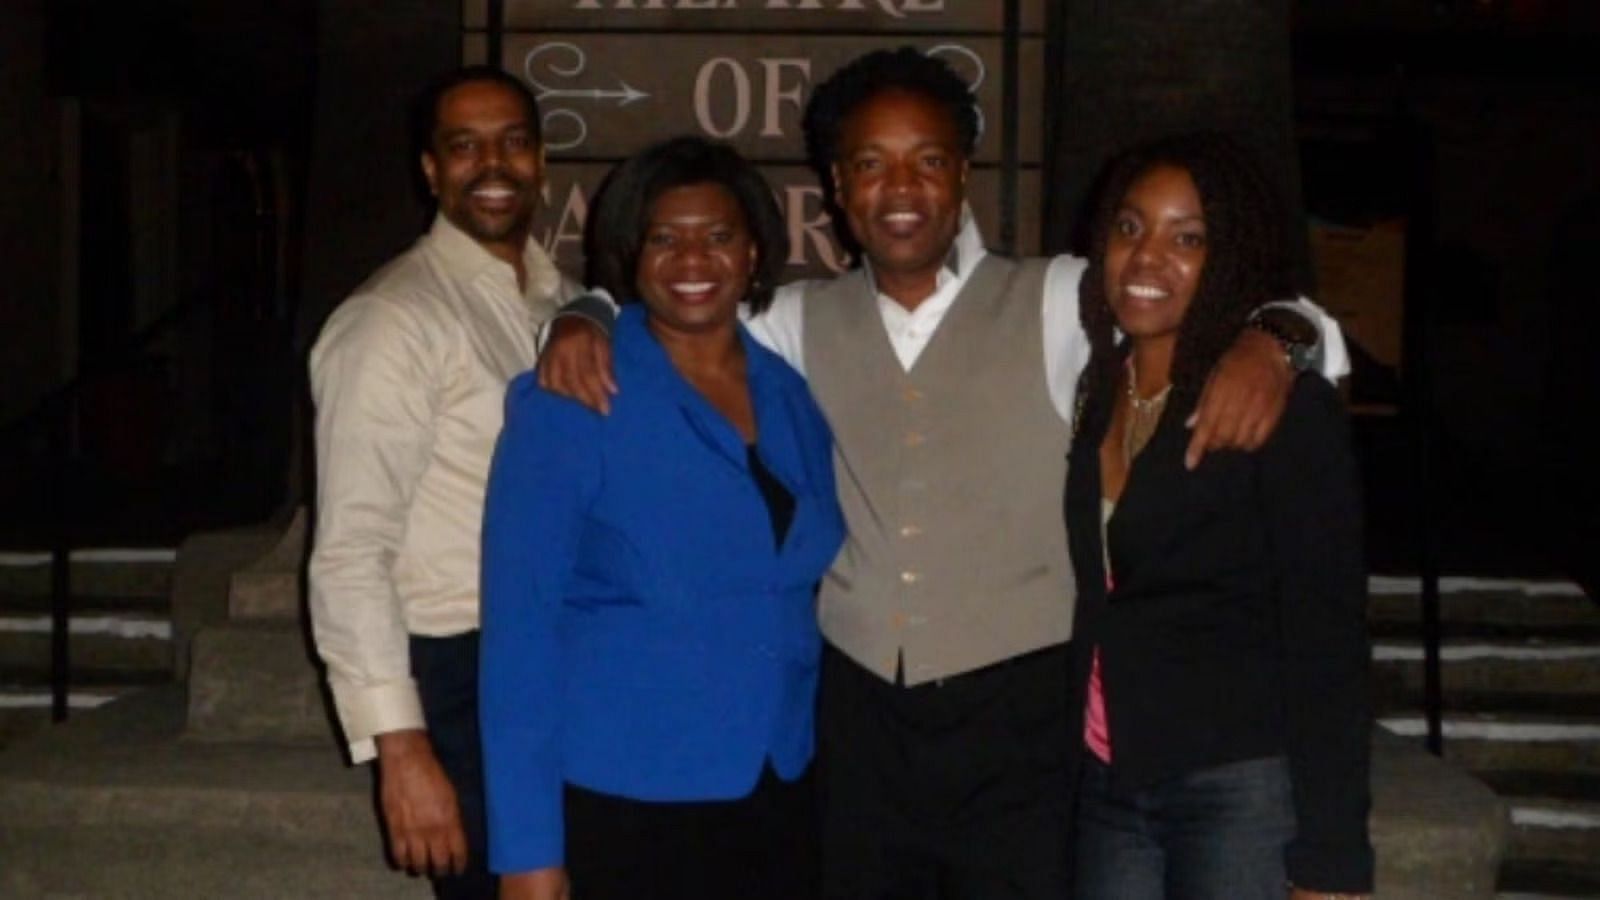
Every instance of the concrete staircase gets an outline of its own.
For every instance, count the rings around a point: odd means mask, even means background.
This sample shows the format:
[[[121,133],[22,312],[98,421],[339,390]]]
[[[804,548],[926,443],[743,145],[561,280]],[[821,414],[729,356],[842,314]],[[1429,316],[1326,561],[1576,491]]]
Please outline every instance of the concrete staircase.
[[[90,549],[76,550],[70,557],[71,614],[69,636],[71,668],[69,707],[74,713],[92,709],[134,689],[173,682],[176,671],[171,606],[176,551],[169,549]],[[0,553],[0,747],[42,730],[50,723],[51,565],[48,553]]]
[[[0,763],[0,898],[106,898],[226,897],[241,900],[278,900],[285,897],[360,899],[429,897],[425,882],[395,874],[387,867],[374,809],[369,769],[347,767],[330,725],[301,615],[300,577],[305,543],[305,517],[298,513],[292,521],[269,527],[199,535],[183,543],[173,578],[172,631],[185,681],[138,691],[9,748]]]
[[[1476,579],[1444,579],[1441,596],[1445,758],[1474,773],[1497,792],[1510,807],[1513,832],[1498,882],[1501,898],[1557,898],[1600,897],[1600,606],[1574,585],[1551,582],[1525,583]],[[1421,740],[1426,728],[1421,713],[1422,658],[1416,582],[1411,579],[1373,579],[1371,613],[1380,723],[1395,733]]]
[[[172,660],[187,680],[135,692],[0,752],[0,898],[150,898],[212,896],[257,900],[291,897],[388,900],[429,895],[424,883],[395,874],[385,865],[368,770],[347,768],[329,721],[301,610],[305,521],[300,516],[276,527],[199,535],[183,543],[172,578]],[[1378,731],[1374,743],[1372,834],[1378,850],[1378,895],[1386,900],[1492,900],[1509,826],[1505,803],[1476,779],[1418,750],[1416,742]]]

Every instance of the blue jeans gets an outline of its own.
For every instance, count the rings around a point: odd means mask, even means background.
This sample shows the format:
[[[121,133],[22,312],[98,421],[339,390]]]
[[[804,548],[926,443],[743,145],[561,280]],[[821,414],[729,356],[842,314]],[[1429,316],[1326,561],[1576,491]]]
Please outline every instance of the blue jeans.
[[[1282,757],[1256,759],[1207,768],[1130,791],[1113,788],[1108,767],[1089,756],[1081,776],[1077,816],[1075,896],[1078,900],[1283,900],[1287,895],[1284,849],[1296,830],[1287,761]]]

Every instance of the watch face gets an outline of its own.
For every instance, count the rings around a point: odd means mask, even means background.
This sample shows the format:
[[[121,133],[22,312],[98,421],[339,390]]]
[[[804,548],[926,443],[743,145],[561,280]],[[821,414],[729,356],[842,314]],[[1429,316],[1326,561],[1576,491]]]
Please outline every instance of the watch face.
[[[1304,345],[1315,344],[1319,336],[1316,326],[1303,315],[1287,308],[1274,306],[1260,309],[1257,314],[1259,320],[1288,343]]]
[[[1313,361],[1313,354],[1311,345],[1300,343],[1291,343],[1287,345],[1286,351],[1291,368],[1297,371],[1305,371],[1311,368]]]

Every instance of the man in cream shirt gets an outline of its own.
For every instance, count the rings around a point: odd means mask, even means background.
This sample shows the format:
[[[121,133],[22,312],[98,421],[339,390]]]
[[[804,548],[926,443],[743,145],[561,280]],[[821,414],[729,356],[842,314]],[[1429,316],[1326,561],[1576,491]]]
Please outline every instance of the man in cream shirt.
[[[410,873],[430,875],[441,898],[494,898],[497,888],[485,865],[483,802],[477,731],[477,648],[480,526],[487,471],[501,424],[505,383],[535,363],[537,329],[574,290],[530,236],[544,165],[536,100],[518,80],[491,68],[474,67],[448,74],[424,95],[418,136],[422,168],[439,209],[431,228],[414,246],[379,270],[331,315],[310,356],[318,464],[318,514],[309,572],[313,631],[353,762],[377,760],[381,814],[393,862]]]

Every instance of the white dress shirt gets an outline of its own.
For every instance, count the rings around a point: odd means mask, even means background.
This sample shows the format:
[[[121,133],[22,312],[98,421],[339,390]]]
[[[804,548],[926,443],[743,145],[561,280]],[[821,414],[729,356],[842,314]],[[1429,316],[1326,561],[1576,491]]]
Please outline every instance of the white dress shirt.
[[[483,501],[491,455],[501,427],[506,383],[536,362],[535,332],[575,290],[536,243],[525,248],[526,290],[519,290],[514,270],[440,215],[415,246],[379,270],[331,315],[310,355],[311,387],[316,405],[317,521],[309,569],[310,613],[317,650],[326,665],[336,708],[354,762],[375,756],[374,735],[425,726],[409,659],[409,635],[446,636],[472,631],[479,622],[479,549]]]

